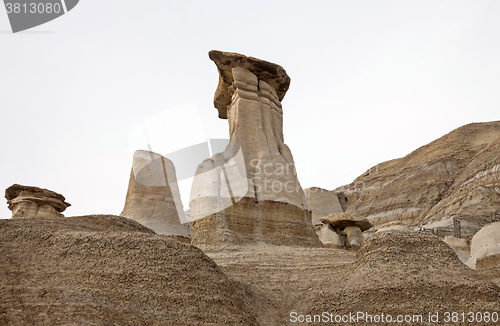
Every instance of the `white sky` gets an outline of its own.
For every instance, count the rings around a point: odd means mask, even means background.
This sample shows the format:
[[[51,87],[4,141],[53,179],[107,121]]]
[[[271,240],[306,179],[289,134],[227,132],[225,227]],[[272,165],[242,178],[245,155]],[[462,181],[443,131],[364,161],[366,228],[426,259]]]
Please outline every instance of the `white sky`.
[[[314,186],[332,189],[350,182],[375,164],[404,155],[466,123],[500,120],[500,1],[180,1],[82,0],[71,12],[53,21],[24,32],[12,34],[5,9],[0,8],[0,190],[15,183],[42,187],[61,193],[73,205],[64,212],[66,216],[89,214],[118,214],[123,210],[132,160],[128,139],[135,125],[169,109],[177,110],[178,119],[186,121],[185,107],[194,105],[200,113],[192,119],[202,122],[205,135],[210,138],[228,137],[227,121],[218,119],[212,102],[218,79],[216,67],[208,58],[208,51],[213,49],[240,53],[281,64],[293,80],[283,101],[285,141],[292,151],[303,188]],[[174,147],[187,138],[173,136],[164,139],[165,145]],[[9,218],[11,213],[5,204],[0,209],[0,218]],[[179,130],[173,121],[164,127],[170,131]],[[188,208],[187,198],[183,198],[184,208]]]

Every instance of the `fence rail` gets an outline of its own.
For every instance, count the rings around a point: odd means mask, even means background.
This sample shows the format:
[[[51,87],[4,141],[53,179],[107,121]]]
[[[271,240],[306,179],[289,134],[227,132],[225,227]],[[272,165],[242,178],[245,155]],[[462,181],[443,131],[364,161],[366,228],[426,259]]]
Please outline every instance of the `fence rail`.
[[[439,237],[443,237],[447,235],[452,235],[457,238],[462,238],[463,235],[466,235],[466,238],[476,233],[486,224],[495,222],[500,221],[500,215],[498,209],[497,211],[491,212],[489,216],[481,215],[453,215],[453,225],[447,227],[425,228],[421,227],[420,231],[426,232],[430,232],[434,234]],[[465,221],[477,218],[482,218],[485,222],[479,227],[467,227],[470,231],[472,228],[472,232],[463,232],[462,221]]]

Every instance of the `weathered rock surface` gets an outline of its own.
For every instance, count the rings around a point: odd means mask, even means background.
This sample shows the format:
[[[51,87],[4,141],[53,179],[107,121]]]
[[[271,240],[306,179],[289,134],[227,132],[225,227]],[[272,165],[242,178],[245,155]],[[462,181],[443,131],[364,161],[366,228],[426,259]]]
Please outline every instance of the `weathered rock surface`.
[[[430,221],[439,221],[443,219],[451,219],[452,216],[469,218],[467,228],[461,236],[468,236],[475,228],[479,228],[488,222],[491,211],[500,210],[500,138],[500,121],[482,123],[475,123],[463,126],[401,158],[382,163],[370,169],[347,186],[337,188],[336,192],[347,197],[347,212],[356,212],[366,217],[376,225],[398,220],[410,225],[421,225]]]
[[[189,220],[185,216],[179,192],[174,165],[171,161],[159,154],[147,151],[139,150],[134,153],[133,160],[133,164],[126,198],[125,207],[120,215],[137,221],[143,225],[152,229],[159,234],[191,238],[191,232]]]
[[[354,260],[356,254],[352,251],[324,248],[316,248],[261,245],[256,247],[250,246],[240,247],[230,251],[222,250],[207,252],[207,255],[211,257],[229,278],[247,285],[260,299],[260,309],[255,315],[260,325],[265,326],[290,325],[301,325],[301,323],[290,323],[290,312],[294,311],[301,312],[297,307],[297,303],[303,303],[304,299],[309,299],[312,293],[322,293],[325,284],[336,284],[340,277]]]
[[[258,325],[251,309],[256,299],[245,285],[230,280],[210,258],[197,248],[174,241],[160,235],[132,220],[116,216],[92,216],[70,217],[63,219],[20,219],[0,220],[0,325]]]
[[[500,286],[500,244],[489,249],[482,255],[476,259],[476,271],[499,286]]]
[[[214,105],[219,111],[219,118],[227,119],[227,107],[232,103],[232,99],[234,88],[242,86],[240,84],[247,80],[239,80],[236,77],[236,87],[230,89],[235,81],[233,74],[233,68],[240,68],[250,72],[271,87],[269,90],[274,93],[277,101],[281,103],[290,85],[290,78],[282,67],[273,63],[235,53],[217,51],[213,50],[209,54],[210,59],[216,64],[219,71],[219,84],[216,91],[214,99]],[[241,88],[246,88],[251,87],[250,85],[245,85]],[[252,81],[256,79],[250,77]],[[251,86],[257,86],[255,83]],[[258,89],[251,89],[255,91]]]
[[[7,200],[9,209],[12,210],[12,218],[56,218],[65,217],[62,213],[67,207],[71,206],[69,203],[65,202],[65,197],[53,191],[36,187],[15,184],[6,189],[5,193],[5,197]]]
[[[345,245],[343,240],[341,236],[336,232],[330,224],[324,224],[320,226],[316,226],[316,232],[320,240],[325,248],[345,249]]]
[[[343,232],[345,233],[346,237],[346,249],[358,250],[364,242],[364,237],[360,228],[361,227],[355,226],[348,226],[344,228]]]
[[[322,247],[321,243],[311,227],[303,227],[310,224],[310,211],[303,210],[294,205],[273,201],[258,201],[253,198],[244,197],[233,205],[226,208],[221,211],[203,218],[193,220],[193,231],[192,244],[206,249],[210,247],[231,247],[243,245],[254,245],[260,242],[275,245]]]
[[[304,190],[305,195],[309,207],[312,212],[312,222],[313,226],[322,225],[321,218],[333,213],[343,213],[343,209],[335,192],[324,189],[317,187],[311,187]]]
[[[320,314],[325,311],[334,315],[347,315],[361,312],[373,315],[391,315],[394,323],[397,315],[422,315],[422,322],[414,322],[413,325],[437,325],[428,320],[428,312],[439,313],[441,319],[446,311],[498,311],[500,307],[500,288],[485,280],[459,260],[451,248],[437,237],[420,232],[411,231],[409,232],[384,232],[376,233],[368,239],[356,254],[356,261],[337,277],[324,284],[320,292],[314,292],[297,302],[291,310],[306,314]],[[366,322],[363,319],[353,323],[348,320],[344,325],[358,325]],[[366,323],[372,325],[389,323],[378,322]],[[444,324],[440,318],[440,324]]]
[[[353,226],[360,227],[361,231],[365,231],[369,229],[374,225],[367,220],[367,219],[357,214],[353,213],[344,213],[333,213],[321,218],[321,221],[326,224],[327,223],[337,228],[343,228]]]
[[[443,240],[443,241],[451,247],[457,255],[460,260],[464,263],[468,261],[470,254],[470,246],[467,240],[468,239],[456,238],[452,236],[445,236]]]
[[[193,222],[193,243],[197,245],[204,244],[219,245],[223,243],[241,244],[245,241],[261,241],[274,244],[290,244],[290,239],[294,238],[295,245],[321,246],[311,225],[311,214],[303,191],[297,177],[291,152],[283,139],[283,113],[281,102],[288,88],[290,80],[283,68],[276,64],[234,53],[211,51],[209,55],[217,66],[220,77],[213,104],[218,109],[220,118],[228,118],[229,126],[230,143],[223,153],[219,153],[199,165],[193,183],[190,200],[191,218]],[[216,226],[215,236],[207,237]]]
[[[356,214],[348,213],[334,213],[321,217],[320,220],[324,226],[316,228],[318,237],[325,247],[338,248],[342,248],[350,250],[358,250],[364,242],[364,237],[361,231],[365,231],[369,229],[373,226],[367,219]],[[340,237],[338,241],[331,231],[335,232]]]
[[[93,324],[98,325],[291,325],[289,313],[311,314],[327,312],[337,314],[361,311],[374,314],[425,314],[439,311],[442,318],[445,311],[499,311],[499,287],[480,279],[476,272],[461,264],[448,246],[432,235],[412,233],[401,240],[401,235],[409,232],[385,232],[371,236],[357,253],[334,249],[263,245],[238,247],[234,250],[216,250],[208,253],[212,260],[195,247],[172,241],[130,219],[114,216],[84,216],[64,219],[22,219],[0,220],[0,324],[15,325]],[[439,325],[424,322],[417,325]]]
[[[471,241],[470,252],[470,257],[466,264],[471,268],[476,269],[476,260],[480,258],[485,256],[496,255],[498,247],[496,247],[500,245],[500,222],[495,222],[497,223],[492,223],[485,226],[478,232],[474,236]]]

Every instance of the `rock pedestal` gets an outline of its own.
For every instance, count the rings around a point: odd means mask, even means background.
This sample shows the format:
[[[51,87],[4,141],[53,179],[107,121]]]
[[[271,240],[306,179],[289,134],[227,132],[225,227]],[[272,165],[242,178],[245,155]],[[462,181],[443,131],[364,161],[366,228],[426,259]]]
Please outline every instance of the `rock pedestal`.
[[[280,245],[321,246],[311,226],[311,213],[296,174],[292,155],[290,150],[284,142],[283,131],[283,112],[281,102],[290,84],[290,79],[281,66],[261,60],[234,53],[211,51],[209,55],[217,66],[219,73],[219,84],[215,94],[214,105],[218,110],[220,119],[228,119],[229,127],[230,143],[224,152],[217,154],[200,164],[196,173],[191,193],[190,203],[193,225],[193,243],[210,245],[235,244],[254,242],[262,242]]]
[[[317,230],[316,232],[320,240],[325,248],[345,249],[345,244],[342,237],[336,232],[330,224],[324,224],[320,226],[317,226]]]
[[[36,187],[15,184],[5,190],[5,198],[7,199],[9,209],[12,210],[12,218],[56,218],[65,217],[62,213],[67,207],[71,206],[69,203],[65,202],[65,197],[53,191]]]
[[[333,247],[342,249],[343,248],[351,250],[358,250],[364,242],[364,237],[362,232],[370,229],[373,225],[367,219],[356,214],[348,213],[333,213],[321,218],[323,225],[318,231],[319,238],[325,247]],[[335,244],[331,245],[332,239],[336,239],[336,236],[340,238],[341,247]]]
[[[159,154],[143,150],[139,150],[134,153],[132,169],[126,199],[125,207],[120,215],[135,220],[143,225],[152,229],[157,233],[172,236],[191,237],[190,224],[184,215],[176,178],[175,168],[171,161]]]

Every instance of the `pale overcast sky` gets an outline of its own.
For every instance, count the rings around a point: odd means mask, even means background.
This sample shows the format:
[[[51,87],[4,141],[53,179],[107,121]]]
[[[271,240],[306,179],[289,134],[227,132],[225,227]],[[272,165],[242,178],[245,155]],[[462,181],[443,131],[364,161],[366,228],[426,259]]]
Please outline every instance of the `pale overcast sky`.
[[[170,114],[177,117],[164,125],[168,137],[154,146],[172,148],[201,137],[223,138],[228,136],[227,120],[219,120],[212,102],[218,79],[216,67],[207,57],[211,49],[241,53],[280,64],[291,77],[291,86],[283,101],[285,141],[292,151],[303,188],[314,186],[332,189],[348,183],[377,163],[403,156],[460,126],[473,122],[500,120],[500,1],[488,1],[178,1],[82,0],[74,9],[60,18],[24,32],[12,34],[5,9],[0,7],[0,190],[16,183],[46,188],[63,194],[72,206],[65,211],[66,216],[90,214],[119,214],[123,209],[131,167],[133,146],[130,135],[139,123]],[[0,209],[0,218],[8,218],[11,214],[5,203]],[[185,122],[192,123],[193,132],[181,128]],[[188,199],[184,196],[183,205],[188,209]]]

